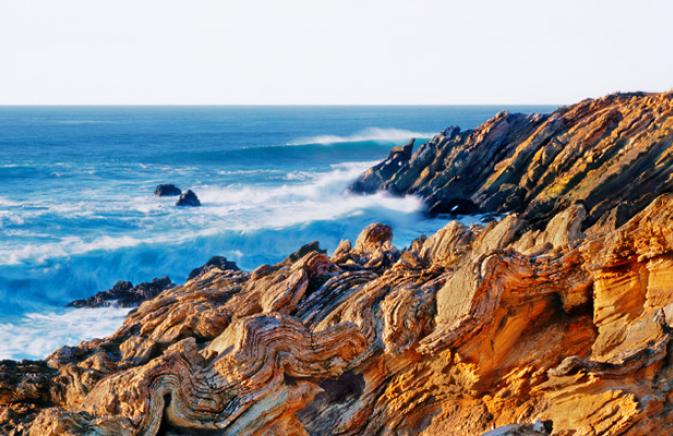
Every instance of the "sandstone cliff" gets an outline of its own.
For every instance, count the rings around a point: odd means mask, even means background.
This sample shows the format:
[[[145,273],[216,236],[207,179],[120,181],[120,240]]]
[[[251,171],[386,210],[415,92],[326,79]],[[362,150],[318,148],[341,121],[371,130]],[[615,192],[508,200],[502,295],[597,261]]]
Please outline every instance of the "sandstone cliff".
[[[410,146],[392,151],[406,169],[370,185],[376,171],[360,180],[361,186],[409,192],[482,209],[510,211],[488,225],[467,227],[455,221],[402,251],[391,245],[392,229],[377,223],[366,228],[354,243],[343,241],[330,257],[310,244],[277,265],[264,265],[250,273],[215,265],[199,271],[185,284],[167,290],[136,308],[112,336],[57,350],[44,362],[0,362],[0,427],[5,433],[42,435],[81,434],[447,434],[472,435],[669,434],[673,432],[673,252],[673,195],[666,193],[671,182],[671,95],[621,95],[582,103],[547,116],[498,115],[476,131],[441,135],[412,155]],[[424,150],[431,155],[416,176],[412,169]],[[507,206],[487,206],[494,197],[508,199]],[[456,140],[456,144],[441,152],[439,145]]]

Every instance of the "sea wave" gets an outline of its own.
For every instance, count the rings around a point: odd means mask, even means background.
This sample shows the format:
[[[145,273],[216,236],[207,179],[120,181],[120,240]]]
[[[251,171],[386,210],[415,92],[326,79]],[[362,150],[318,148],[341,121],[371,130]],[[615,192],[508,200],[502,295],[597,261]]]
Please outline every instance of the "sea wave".
[[[1,265],[16,265],[28,261],[42,263],[48,259],[53,258],[82,254],[92,251],[102,250],[107,251],[136,246],[144,242],[153,242],[150,240],[143,240],[128,236],[105,236],[87,241],[79,237],[73,236],[62,237],[58,242],[52,242],[32,244],[23,244],[19,246],[13,246],[13,245],[0,247],[0,258],[2,258]]]
[[[16,202],[1,196],[0,197],[0,206],[16,206],[20,204]]]
[[[48,205],[44,210],[29,212],[55,214],[61,220],[97,220],[104,216],[106,220],[114,218],[119,226],[129,226],[123,234],[100,234],[95,237],[71,234],[49,240],[8,240],[0,244],[0,265],[15,265],[27,263],[41,264],[50,259],[81,255],[94,251],[111,251],[133,247],[143,244],[158,244],[173,245],[204,237],[209,237],[229,231],[250,232],[265,229],[278,229],[324,220],[330,220],[361,213],[368,209],[379,209],[404,214],[412,214],[423,208],[421,199],[413,196],[397,197],[384,193],[364,196],[351,193],[346,189],[350,182],[375,162],[366,161],[333,164],[328,171],[317,172],[305,171],[287,173],[286,183],[269,185],[232,184],[226,185],[198,185],[193,188],[201,198],[202,208],[174,208],[174,199],[165,199],[152,196],[92,197],[92,201]],[[29,211],[15,211],[15,214],[0,214],[0,222],[19,224],[28,216]],[[13,236],[20,238],[20,233]]]
[[[214,233],[223,230],[249,231],[264,228],[276,229],[298,224],[322,220],[336,219],[366,208],[381,208],[406,213],[412,213],[422,209],[422,201],[414,196],[396,197],[383,193],[365,196],[350,193],[345,189],[352,181],[374,162],[352,162],[332,165],[330,171],[318,173],[303,172],[290,174],[288,179],[300,179],[303,183],[284,184],[277,186],[198,186],[199,195],[205,207],[193,213],[205,213],[212,217],[219,217],[217,221],[221,226],[208,229],[199,232],[202,237],[205,232]]]
[[[83,340],[104,337],[114,332],[129,312],[128,308],[115,308],[93,309],[86,308],[67,310],[63,312],[35,313],[27,313],[15,322],[9,323],[0,323],[0,359],[42,359],[58,348],[65,345],[74,345]]]
[[[428,132],[422,132],[403,129],[391,128],[382,128],[372,127],[355,132],[350,135],[343,136],[326,134],[299,138],[295,140],[288,142],[287,145],[294,146],[299,145],[322,144],[326,145],[333,144],[353,142],[364,142],[368,141],[377,142],[389,142],[406,141],[412,138],[432,138],[436,133]]]

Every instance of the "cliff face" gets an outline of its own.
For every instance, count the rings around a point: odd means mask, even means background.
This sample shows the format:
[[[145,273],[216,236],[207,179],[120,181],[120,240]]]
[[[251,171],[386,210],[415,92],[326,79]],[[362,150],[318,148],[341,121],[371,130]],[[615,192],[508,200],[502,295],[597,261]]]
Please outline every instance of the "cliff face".
[[[474,132],[440,135],[424,148],[451,167],[424,167],[402,191],[440,195],[440,190],[422,191],[439,179],[481,208],[505,183],[521,189],[520,200],[498,222],[469,227],[453,221],[430,237],[419,239],[402,252],[391,244],[392,229],[379,223],[365,228],[355,243],[343,241],[330,258],[313,243],[274,266],[265,265],[250,273],[215,265],[200,271],[184,285],[168,289],[134,310],[114,335],[58,350],[44,362],[0,362],[0,424],[3,431],[39,435],[74,434],[477,434],[667,434],[673,432],[673,354],[673,195],[663,193],[672,176],[667,151],[671,146],[670,95],[607,98],[584,102],[546,117],[499,115]],[[627,123],[634,135],[580,135],[581,128],[606,117],[606,107],[618,107],[619,117],[628,118],[631,105],[636,119],[657,119],[643,124]],[[553,118],[575,120],[565,135],[559,131],[532,153],[530,141],[551,128]],[[393,152],[405,155],[408,168],[381,182],[390,190],[423,154],[403,147]],[[492,160],[471,158],[467,145],[484,157],[483,144],[490,143]],[[578,160],[592,156],[602,163],[580,172]],[[622,225],[613,214],[625,203],[629,208]],[[614,185],[613,178],[626,180],[617,169],[632,175],[627,186]],[[450,135],[459,144],[447,151],[438,151]],[[577,178],[563,182],[546,174],[575,174]],[[479,174],[467,180],[444,174]],[[599,150],[614,150],[609,157],[599,157]],[[359,183],[373,180],[374,170]]]

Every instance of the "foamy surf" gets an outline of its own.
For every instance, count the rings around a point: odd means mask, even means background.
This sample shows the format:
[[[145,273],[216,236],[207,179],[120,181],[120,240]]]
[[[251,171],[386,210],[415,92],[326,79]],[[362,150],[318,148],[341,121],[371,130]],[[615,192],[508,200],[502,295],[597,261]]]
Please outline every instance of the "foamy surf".
[[[58,348],[65,345],[75,345],[84,340],[108,336],[118,328],[130,310],[128,308],[110,308],[97,309],[73,309],[60,312],[38,313],[27,313],[14,323],[0,323],[0,359],[42,359]]]
[[[421,138],[425,139],[430,138],[436,133],[414,131],[402,129],[390,128],[379,128],[374,127],[361,130],[351,135],[342,136],[338,135],[319,135],[300,138],[287,143],[291,146],[302,145],[319,144],[324,145],[354,142],[394,142],[407,141],[412,138]]]
[[[32,243],[9,239],[0,244],[0,265],[41,264],[51,259],[82,255],[96,251],[106,252],[127,249],[143,244],[171,246],[199,238],[214,236],[228,231],[249,232],[265,229],[278,229],[320,221],[334,220],[376,209],[402,214],[412,214],[423,209],[422,201],[415,196],[397,197],[384,193],[365,196],[349,193],[346,187],[374,161],[334,163],[327,172],[291,171],[286,174],[286,183],[270,185],[198,185],[194,187],[204,205],[200,208],[186,209],[174,207],[174,199],[158,198],[151,195],[104,198],[70,204],[40,204],[40,214],[48,213],[57,215],[61,219],[99,219],[105,216],[126,214],[134,210],[138,215],[117,217],[121,224],[133,227],[125,235],[103,234],[93,238],[73,235]],[[10,221],[18,223],[35,213],[26,211],[15,211],[25,215],[0,216],[0,223]]]

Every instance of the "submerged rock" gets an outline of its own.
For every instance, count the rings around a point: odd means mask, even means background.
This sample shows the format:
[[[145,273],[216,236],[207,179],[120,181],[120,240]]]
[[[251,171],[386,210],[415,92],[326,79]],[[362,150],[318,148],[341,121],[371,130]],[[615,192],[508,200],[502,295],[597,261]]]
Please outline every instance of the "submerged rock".
[[[99,292],[91,297],[73,301],[67,304],[67,307],[75,307],[79,308],[86,307],[92,308],[99,307],[117,306],[124,307],[133,307],[138,305],[142,302],[152,298],[174,285],[169,277],[165,276],[161,278],[156,278],[149,282],[144,282],[134,286],[130,281],[118,281],[110,290]]]
[[[201,206],[201,202],[195,193],[191,190],[187,190],[187,191],[181,194],[177,202],[176,201],[176,206],[183,206],[196,207]]]
[[[178,196],[182,194],[182,190],[173,184],[161,184],[156,186],[155,192],[154,192],[156,196]]]

